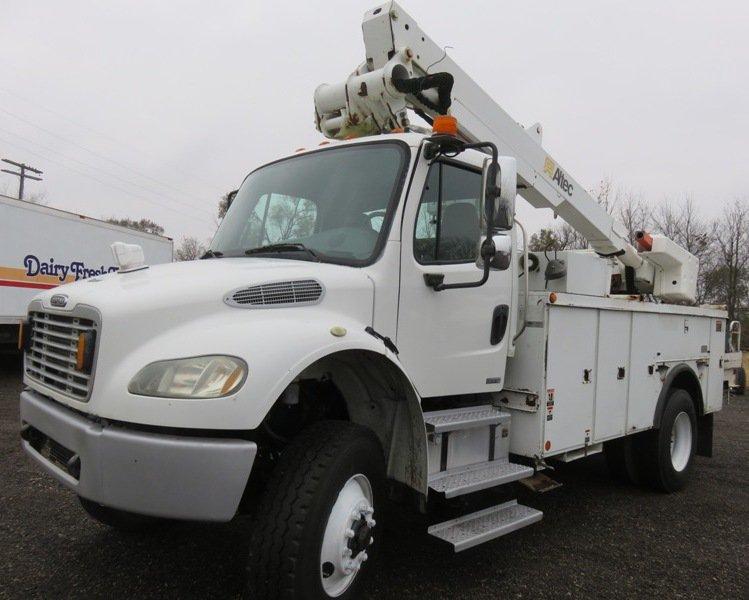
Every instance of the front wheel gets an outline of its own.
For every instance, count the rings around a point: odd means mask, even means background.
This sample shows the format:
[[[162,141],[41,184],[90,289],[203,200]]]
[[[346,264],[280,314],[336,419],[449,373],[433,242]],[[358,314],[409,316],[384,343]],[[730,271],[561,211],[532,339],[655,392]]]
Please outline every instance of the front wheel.
[[[301,599],[356,598],[366,576],[371,572],[380,537],[374,534],[382,529],[375,521],[375,508],[379,505],[384,476],[384,456],[380,443],[372,431],[351,423],[339,421],[323,421],[313,425],[294,439],[284,451],[272,475],[259,508],[249,556],[249,591],[251,597]]]

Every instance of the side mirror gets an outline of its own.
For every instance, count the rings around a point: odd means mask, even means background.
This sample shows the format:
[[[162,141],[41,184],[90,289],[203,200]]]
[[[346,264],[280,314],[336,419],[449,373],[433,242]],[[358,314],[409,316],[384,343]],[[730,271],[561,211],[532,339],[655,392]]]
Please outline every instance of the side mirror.
[[[482,187],[484,198],[484,203],[487,216],[492,215],[493,227],[500,230],[511,230],[514,224],[515,202],[517,191],[517,166],[515,157],[499,156],[496,164],[488,157],[484,163],[482,173]]]
[[[481,251],[477,260],[477,267],[483,268],[485,260],[488,260],[492,270],[506,270],[510,266],[512,258],[512,240],[511,235],[504,233],[497,233],[492,236],[488,243],[486,238],[482,237],[480,247]]]

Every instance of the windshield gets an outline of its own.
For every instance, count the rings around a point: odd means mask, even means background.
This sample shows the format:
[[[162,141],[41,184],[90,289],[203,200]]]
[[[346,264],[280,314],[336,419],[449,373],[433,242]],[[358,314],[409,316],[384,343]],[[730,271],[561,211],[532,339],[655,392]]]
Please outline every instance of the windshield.
[[[280,254],[296,258],[356,265],[369,264],[375,259],[384,241],[405,172],[407,147],[400,143],[380,142],[324,150],[280,161],[257,170],[245,179],[211,244],[211,251],[227,256]]]

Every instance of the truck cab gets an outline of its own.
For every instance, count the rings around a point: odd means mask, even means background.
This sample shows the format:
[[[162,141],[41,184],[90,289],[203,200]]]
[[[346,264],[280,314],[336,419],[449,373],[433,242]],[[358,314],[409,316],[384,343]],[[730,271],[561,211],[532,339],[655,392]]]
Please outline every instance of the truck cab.
[[[111,466],[79,457],[62,478],[85,496],[120,509],[156,516],[224,520],[236,514],[258,447],[255,437],[283,406],[289,426],[291,406],[315,386],[336,388],[337,411],[376,429],[385,448],[397,444],[425,446],[419,398],[500,391],[516,321],[517,261],[496,259],[485,285],[436,293],[426,282],[431,275],[453,284],[475,282],[484,270],[478,247],[484,237],[482,171],[485,155],[471,150],[449,160],[424,158],[424,135],[406,134],[321,146],[263,166],[246,176],[203,261],[140,268],[66,285],[64,307],[55,289],[40,295],[30,305],[23,410],[72,410],[100,435],[117,423],[117,431],[151,439],[150,427],[202,432],[209,445],[232,469],[210,475],[237,480],[218,503],[207,502],[204,493],[187,496],[177,493],[186,481],[163,479],[156,499],[139,489],[135,505],[122,498],[120,491],[142,487],[128,478],[149,464],[143,459],[117,487],[103,484],[102,472],[87,477],[89,465],[108,472]],[[393,476],[425,492],[427,469],[422,451],[392,457]],[[388,373],[398,384],[377,411],[370,408],[376,391],[367,378],[377,379],[379,371]],[[403,403],[410,416],[399,441],[389,440],[391,420]],[[172,476],[205,481],[190,461]],[[514,242],[514,231],[501,232],[506,255]],[[31,419],[23,424],[29,441],[35,436]],[[191,437],[179,436],[172,441],[180,447]],[[44,464],[59,477],[61,466]],[[127,452],[113,451],[128,462]],[[89,357],[82,366],[78,355]]]

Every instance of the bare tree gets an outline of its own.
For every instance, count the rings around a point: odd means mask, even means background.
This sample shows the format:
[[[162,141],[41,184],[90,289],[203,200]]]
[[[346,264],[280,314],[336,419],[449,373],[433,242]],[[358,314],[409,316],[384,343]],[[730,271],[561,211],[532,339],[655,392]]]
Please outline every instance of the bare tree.
[[[222,196],[218,203],[218,221],[222,220],[226,214],[231,203],[236,196],[238,190],[232,190]]]
[[[714,241],[717,224],[706,220],[700,216],[693,198],[687,194],[680,202],[667,200],[651,213],[652,232],[663,234],[671,239],[698,258],[700,265],[700,269],[698,278],[697,303],[703,303],[710,300],[715,296],[717,279],[713,275],[716,264],[716,257]]]
[[[634,244],[636,231],[648,228],[650,223],[650,208],[640,195],[628,190],[615,187],[611,178],[606,176],[591,193],[598,204],[624,225],[627,229],[629,242]],[[554,247],[549,249],[563,250],[568,249],[585,249],[589,247],[588,242],[582,234],[567,223],[563,222],[549,229],[553,233]],[[537,242],[548,243],[552,240],[548,233],[544,239],[537,238]]]
[[[560,247],[561,243],[559,238],[555,230],[550,228],[544,228],[539,231],[532,234],[529,243],[529,250],[535,252],[541,252],[565,249]]]
[[[726,306],[728,312],[729,320],[739,318],[742,308],[749,299],[749,204],[746,199],[737,200],[725,207],[724,211],[717,224],[715,237],[717,261],[714,277],[719,298]]]
[[[175,259],[178,261],[186,261],[195,260],[201,257],[206,252],[206,248],[196,237],[190,236],[184,236],[181,240],[179,245],[175,251]]]
[[[149,219],[145,219],[136,220],[128,218],[116,218],[112,217],[105,220],[109,223],[156,235],[164,235],[164,228],[153,221]]]

